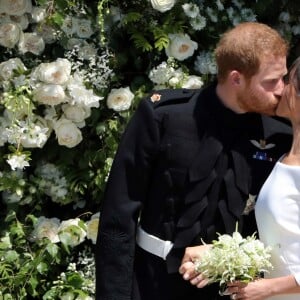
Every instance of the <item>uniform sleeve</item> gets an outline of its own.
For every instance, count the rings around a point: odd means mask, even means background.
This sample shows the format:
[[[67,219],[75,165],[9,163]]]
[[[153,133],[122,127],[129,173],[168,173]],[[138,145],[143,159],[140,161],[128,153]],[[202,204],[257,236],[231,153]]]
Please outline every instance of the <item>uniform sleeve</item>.
[[[135,248],[135,240],[136,226],[139,214],[142,204],[145,199],[151,165],[158,151],[159,139],[158,121],[156,120],[152,103],[148,100],[142,100],[137,110],[128,125],[123,135],[115,157],[107,184],[104,198],[101,203],[101,213],[96,250],[96,300],[131,300],[133,280],[133,264]]]

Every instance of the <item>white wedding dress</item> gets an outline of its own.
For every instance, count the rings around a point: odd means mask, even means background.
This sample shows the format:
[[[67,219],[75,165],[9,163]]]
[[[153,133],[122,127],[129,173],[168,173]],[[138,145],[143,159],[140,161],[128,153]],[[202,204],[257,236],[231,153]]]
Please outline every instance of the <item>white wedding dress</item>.
[[[270,278],[284,276],[293,274],[298,284],[300,284],[300,166],[290,166],[278,161],[270,175],[263,186],[258,197],[255,208],[255,212],[258,228],[260,240],[266,245],[272,246],[272,257],[271,261],[274,267],[265,277]],[[298,294],[288,294],[275,296],[267,299],[278,300],[300,300],[300,293]]]

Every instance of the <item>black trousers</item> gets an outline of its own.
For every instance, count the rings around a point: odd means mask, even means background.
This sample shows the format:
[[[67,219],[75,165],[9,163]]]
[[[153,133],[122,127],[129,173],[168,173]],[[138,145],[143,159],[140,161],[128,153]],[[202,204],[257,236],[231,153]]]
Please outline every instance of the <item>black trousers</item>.
[[[227,296],[219,296],[219,284],[213,284],[201,289],[197,288],[189,283],[189,281],[185,281],[179,273],[169,274],[167,273],[166,264],[164,260],[143,250],[137,246],[135,264],[135,274],[133,292],[132,300],[218,300],[216,299],[223,300],[231,299]]]

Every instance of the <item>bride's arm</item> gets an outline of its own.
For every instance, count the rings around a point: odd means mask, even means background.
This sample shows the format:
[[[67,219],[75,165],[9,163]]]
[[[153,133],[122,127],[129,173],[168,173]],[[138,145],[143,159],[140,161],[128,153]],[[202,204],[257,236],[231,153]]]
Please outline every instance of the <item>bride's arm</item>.
[[[295,293],[299,293],[300,298],[300,287],[297,282],[293,275],[286,276],[268,279],[260,279],[251,282],[247,284],[240,282],[228,283],[228,293],[237,295],[233,299],[254,300],[262,300],[268,297],[278,295]]]

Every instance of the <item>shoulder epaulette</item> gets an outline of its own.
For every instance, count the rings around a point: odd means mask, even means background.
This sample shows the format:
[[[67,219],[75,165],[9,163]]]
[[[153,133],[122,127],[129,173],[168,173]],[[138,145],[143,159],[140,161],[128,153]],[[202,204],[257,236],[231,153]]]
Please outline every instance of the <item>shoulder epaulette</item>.
[[[162,90],[154,91],[147,96],[146,99],[152,102],[154,106],[155,107],[171,103],[178,103],[182,101],[185,102],[190,98],[193,96],[196,91],[197,90],[181,89],[166,89]]]

